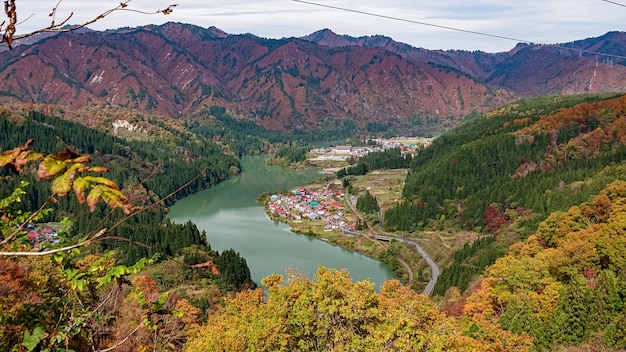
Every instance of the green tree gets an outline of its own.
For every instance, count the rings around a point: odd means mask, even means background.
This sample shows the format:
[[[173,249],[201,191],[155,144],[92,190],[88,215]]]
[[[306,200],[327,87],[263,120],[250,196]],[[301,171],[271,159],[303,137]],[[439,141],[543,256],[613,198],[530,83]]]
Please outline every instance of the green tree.
[[[554,331],[555,341],[564,342],[570,344],[576,344],[584,340],[588,333],[589,315],[589,311],[591,300],[591,290],[586,280],[580,276],[573,279],[565,286],[560,294],[553,325]]]
[[[368,189],[367,191],[357,198],[356,208],[360,211],[367,214],[374,213],[378,212],[379,208],[377,198],[370,193]]]

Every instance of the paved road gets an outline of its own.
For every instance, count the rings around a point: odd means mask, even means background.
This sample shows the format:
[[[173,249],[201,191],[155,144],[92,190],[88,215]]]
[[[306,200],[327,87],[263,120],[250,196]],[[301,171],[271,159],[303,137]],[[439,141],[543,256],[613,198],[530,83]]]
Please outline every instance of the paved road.
[[[418,244],[414,241],[407,239],[398,238],[397,240],[402,241],[411,245],[414,245],[417,252],[419,252],[431,268],[431,277],[426,286],[423,292],[424,294],[429,295],[431,294],[437,281],[438,277],[440,274],[440,269],[438,266],[425,250]]]
[[[431,270],[431,277],[424,290],[423,293],[429,296],[432,292],[440,274],[440,269],[438,266],[425,250],[419,244],[414,241],[406,239],[400,238],[390,237],[403,242],[407,243],[419,253],[420,253],[425,260],[429,266]],[[391,234],[384,232],[384,225],[382,213],[381,208],[379,203],[379,209],[378,216],[379,214],[381,233],[385,235],[391,235]]]
[[[412,248],[416,250],[422,256],[429,266],[431,270],[431,277],[424,289],[423,293],[427,295],[431,294],[440,274],[440,269],[433,259],[430,256],[419,244],[412,240],[397,237],[390,233],[384,232],[382,213],[379,206],[380,232],[382,234],[379,234],[368,224],[370,230],[374,235],[376,239],[388,241],[395,240],[407,243]],[[353,211],[358,216],[362,219],[360,214],[355,208],[349,198],[349,195],[346,189],[346,202]]]
[[[423,292],[424,294],[429,295],[431,294],[437,281],[440,274],[440,269],[433,259],[430,256],[416,241],[408,239],[396,237],[389,233],[383,232],[384,235],[375,235],[376,239],[381,240],[388,241],[395,240],[403,242],[409,244],[410,247],[420,253],[425,260],[429,266],[431,270],[431,277],[426,286]]]

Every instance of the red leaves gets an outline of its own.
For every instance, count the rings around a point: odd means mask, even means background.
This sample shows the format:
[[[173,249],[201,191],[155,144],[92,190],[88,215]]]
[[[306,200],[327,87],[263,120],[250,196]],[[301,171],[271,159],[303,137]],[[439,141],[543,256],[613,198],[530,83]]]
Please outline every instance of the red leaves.
[[[492,204],[492,205],[488,206],[486,210],[483,212],[483,216],[486,229],[491,232],[497,232],[500,228],[503,225],[507,222],[504,217],[496,207]]]

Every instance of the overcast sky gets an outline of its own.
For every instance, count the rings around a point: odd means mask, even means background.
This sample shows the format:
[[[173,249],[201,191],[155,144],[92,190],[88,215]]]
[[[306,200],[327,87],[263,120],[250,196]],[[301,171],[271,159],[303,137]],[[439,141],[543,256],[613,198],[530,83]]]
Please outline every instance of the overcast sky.
[[[99,30],[123,27],[134,27],[149,23],[159,24],[170,21],[195,24],[204,28],[214,26],[230,34],[250,33],[266,38],[299,37],[327,27],[338,34],[346,34],[354,37],[380,34],[414,46],[430,49],[450,49],[481,50],[491,52],[508,51],[516,45],[516,40],[502,39],[374,16],[311,5],[289,0],[224,0],[220,1],[192,0],[132,0],[128,8],[152,12],[165,8],[171,3],[179,3],[172,14],[166,16],[161,14],[147,15],[129,12],[113,14],[88,27]],[[562,43],[602,35],[609,31],[623,31],[626,23],[626,7],[599,0],[420,0],[309,0],[314,3],[418,22],[545,44]],[[46,26],[51,22],[48,14],[56,5],[58,0],[16,0],[19,22],[33,15],[18,26],[18,34]],[[57,13],[57,22],[74,11],[71,23],[85,22],[120,2],[105,0],[62,0]],[[626,0],[613,1],[626,5]]]

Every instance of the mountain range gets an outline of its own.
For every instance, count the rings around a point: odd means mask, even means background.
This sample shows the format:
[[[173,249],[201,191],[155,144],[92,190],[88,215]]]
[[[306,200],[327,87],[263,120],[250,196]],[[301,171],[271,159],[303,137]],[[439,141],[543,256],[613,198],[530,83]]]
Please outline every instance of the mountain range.
[[[361,129],[376,123],[388,126],[406,126],[432,123],[450,127],[473,111],[487,111],[523,97],[551,95],[626,91],[626,57],[626,32],[611,32],[599,37],[551,46],[519,44],[508,52],[499,53],[429,50],[413,47],[383,36],[360,37],[340,36],[326,29],[301,38],[265,39],[250,34],[230,35],[214,27],[205,28],[179,23],[101,31],[86,30],[46,37],[0,52],[0,101],[60,105],[68,109],[77,109],[90,102],[116,104],[150,114],[179,118],[212,106],[223,106],[229,114],[241,119],[247,119],[267,128],[289,131],[314,129],[343,121],[351,121]],[[603,52],[614,56],[599,56],[591,52]]]

